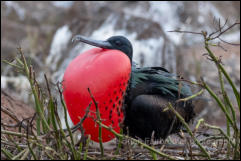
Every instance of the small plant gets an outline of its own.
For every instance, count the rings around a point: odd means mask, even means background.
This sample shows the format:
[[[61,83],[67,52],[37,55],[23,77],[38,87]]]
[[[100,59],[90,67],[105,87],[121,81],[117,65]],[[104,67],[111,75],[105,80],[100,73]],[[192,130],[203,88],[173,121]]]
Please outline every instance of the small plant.
[[[235,26],[240,24],[239,22],[235,22],[235,23],[228,27],[226,27],[228,19],[222,26],[219,19],[218,24],[217,30],[209,34],[205,31],[200,32],[180,31],[169,31],[171,32],[175,32],[195,34],[202,35],[204,40],[204,46],[207,52],[208,59],[216,64],[217,70],[219,78],[220,87],[222,95],[222,98],[218,97],[218,96],[207,84],[201,77],[201,83],[191,82],[192,83],[198,85],[203,89],[207,90],[211,97],[215,100],[222,111],[225,115],[226,120],[227,134],[219,127],[210,125],[205,123],[203,119],[200,120],[195,130],[199,127],[200,123],[207,127],[211,129],[218,130],[221,136],[223,136],[227,144],[227,159],[240,159],[240,130],[238,127],[238,121],[236,118],[236,112],[234,106],[231,101],[227,93],[224,88],[224,82],[223,77],[225,77],[231,87],[236,98],[238,109],[240,113],[240,92],[238,92],[237,88],[231,79],[229,75],[223,66],[221,58],[216,57],[214,53],[210,50],[210,46],[216,46],[221,47],[220,43],[214,44],[213,45],[212,41],[218,39],[223,42],[232,45],[240,45],[238,44],[232,44],[225,41],[219,37],[228,31]],[[183,123],[189,132],[192,137],[193,135],[185,124],[180,116],[174,110],[174,108],[169,105],[170,109],[175,112],[178,117]],[[211,159],[205,150],[200,145],[200,143],[195,141],[200,147],[209,159]],[[190,98],[183,99],[180,101],[186,101],[193,97],[191,96]],[[203,92],[202,90],[196,94],[198,95]],[[234,132],[231,136],[231,129]]]

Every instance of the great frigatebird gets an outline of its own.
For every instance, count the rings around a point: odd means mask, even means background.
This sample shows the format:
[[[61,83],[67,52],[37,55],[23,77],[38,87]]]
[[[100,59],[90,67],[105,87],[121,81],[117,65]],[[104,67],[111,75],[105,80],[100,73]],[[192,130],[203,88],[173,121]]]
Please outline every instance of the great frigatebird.
[[[194,107],[191,100],[186,102],[182,102],[176,103],[179,98],[183,98],[192,95],[190,88],[185,82],[180,82],[175,75],[168,72],[165,68],[159,67],[144,67],[140,68],[136,67],[132,60],[133,50],[132,45],[128,39],[122,36],[115,36],[111,37],[105,41],[93,40],[83,36],[78,35],[73,38],[74,41],[79,41],[98,47],[105,49],[112,49],[119,50],[127,55],[132,65],[131,70],[131,76],[128,82],[128,86],[126,90],[126,94],[122,103],[124,111],[124,132],[129,134],[130,136],[140,138],[142,139],[151,138],[154,133],[154,139],[165,138],[170,134],[175,133],[180,131],[182,124],[175,116],[170,110],[165,110],[169,101],[188,123],[194,116]],[[109,70],[115,70],[114,68]]]

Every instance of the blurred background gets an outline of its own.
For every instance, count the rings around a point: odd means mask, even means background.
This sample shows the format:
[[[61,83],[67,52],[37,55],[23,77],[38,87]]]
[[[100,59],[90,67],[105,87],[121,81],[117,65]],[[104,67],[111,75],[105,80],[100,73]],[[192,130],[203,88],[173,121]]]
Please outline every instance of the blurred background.
[[[170,71],[183,76],[186,80],[199,81],[201,76],[217,93],[220,89],[215,65],[204,56],[205,51],[202,36],[198,35],[168,32],[174,30],[182,30],[200,32],[204,30],[210,33],[216,30],[218,19],[223,24],[228,18],[227,27],[236,22],[240,22],[240,1],[232,2],[228,1],[216,2],[138,2],[133,1],[117,2],[96,2],[88,1],[74,2],[70,1],[40,2],[7,2],[1,1],[1,60],[13,61],[17,54],[17,47],[21,46],[25,55],[31,62],[36,73],[37,80],[45,87],[44,74],[46,74],[53,84],[62,79],[65,70],[68,64],[80,53],[93,47],[83,44],[75,44],[71,43],[71,38],[77,34],[85,35],[94,39],[104,40],[115,35],[122,35],[128,38],[132,43],[134,50],[134,60],[141,66],[160,66],[164,67]],[[28,80],[16,71],[13,67],[7,65],[1,61],[1,91],[7,93],[13,97],[31,106],[33,106]],[[222,60],[227,70],[240,91],[240,45],[235,46],[221,43],[222,47],[213,47],[212,49],[217,56],[222,56]],[[225,120],[217,106],[207,93],[203,93],[206,100],[197,101],[196,106],[197,118],[203,117],[210,123],[222,126],[225,125]],[[240,26],[238,25],[222,36],[222,39],[231,43],[240,43]],[[234,100],[231,87],[224,86]],[[193,92],[197,92],[200,89],[194,85]]]

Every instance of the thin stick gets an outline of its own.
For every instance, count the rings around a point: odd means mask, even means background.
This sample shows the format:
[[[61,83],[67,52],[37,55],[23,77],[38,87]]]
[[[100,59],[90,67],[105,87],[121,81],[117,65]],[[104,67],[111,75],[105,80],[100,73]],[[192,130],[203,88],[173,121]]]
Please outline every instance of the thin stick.
[[[166,32],[171,32],[184,33],[196,34],[203,35],[201,32],[197,32],[187,31],[173,30],[175,31],[168,31]]]
[[[7,134],[21,137],[26,137],[27,135],[22,133],[14,132],[13,131],[1,130],[1,134]],[[35,139],[34,136],[29,136],[32,138],[30,139]],[[42,139],[38,138],[39,141],[44,141]]]
[[[87,117],[89,113],[89,110],[92,104],[92,102],[90,102],[90,103],[86,109],[85,115],[84,115],[76,125],[71,128],[72,132],[72,133],[76,131],[77,130],[79,129],[77,128],[80,128],[83,122]]]
[[[196,139],[191,131],[191,130],[188,125],[180,114],[173,108],[171,103],[168,103],[169,110],[170,109],[171,109],[179,119],[185,127],[187,130],[189,134],[193,139],[194,141],[199,147],[203,152],[208,159],[210,160],[211,159],[210,156],[203,146],[202,146],[198,140]]]
[[[201,123],[205,121],[204,120],[202,117],[201,119],[199,119],[197,124],[196,125],[193,133],[195,133],[198,129]]]
[[[179,99],[175,102],[179,103],[178,102],[184,101],[184,102],[194,98],[200,95],[204,92],[204,89],[201,89],[199,92],[188,97],[181,99]]]
[[[29,135],[29,131],[28,133],[29,129],[28,131],[29,126],[27,124],[27,135],[26,136],[28,148],[30,151],[30,152],[35,160],[37,160],[37,156],[35,154],[33,150],[34,143],[33,142],[30,146]]]
[[[225,100],[226,96],[225,94],[226,92],[224,89],[224,81],[222,76],[222,72],[221,72],[220,68],[218,68],[218,72],[220,83],[220,85],[224,101],[227,112],[230,113],[229,107],[230,108],[232,108],[228,106],[228,103],[226,98]],[[227,132],[227,136],[230,137],[230,127],[228,119],[226,117],[226,124]],[[227,148],[227,158],[229,158],[230,152],[231,148],[230,150],[230,143],[228,143]],[[237,120],[233,120],[234,122]]]
[[[94,103],[96,108],[98,122],[99,120],[101,122],[100,112],[99,111],[98,104],[94,98],[89,88],[88,87],[88,91]],[[99,142],[101,153],[102,158],[104,155],[104,151],[102,141],[102,128],[103,127],[99,126]]]
[[[234,129],[237,130],[236,123],[234,123],[230,116],[225,107],[218,97],[217,96],[204,81],[203,84],[204,86],[210,94],[216,101],[221,109],[224,113],[226,117],[231,124]]]
[[[59,83],[57,85],[59,91],[61,103],[62,103],[64,109],[64,113],[65,123],[69,133],[71,141],[70,147],[74,157],[75,159],[77,156],[77,152],[74,146],[75,145],[74,142],[72,133],[68,123],[67,114],[67,110],[66,105],[63,99],[63,94],[60,88]]]
[[[90,135],[88,135],[88,137],[86,145],[86,149],[84,155],[83,160],[86,160],[87,159],[87,155],[89,147],[90,137]]]
[[[225,132],[219,127],[207,124],[208,123],[204,123],[204,127],[205,125],[206,127],[220,131],[220,132],[228,141],[233,147],[235,146],[233,142],[231,140],[229,136],[225,134]]]
[[[5,148],[1,147],[1,150],[9,160],[12,160],[13,156],[13,154],[12,154],[7,150]],[[1,153],[1,155],[2,155],[2,154]]]
[[[10,159],[14,160],[19,159],[19,157],[25,153],[25,152],[29,150],[30,149],[26,148],[20,152],[12,158]]]
[[[140,141],[125,135],[122,135],[113,130],[112,128],[105,125],[98,121],[96,121],[99,125],[113,133],[116,137],[120,138],[124,138],[129,139],[134,142],[149,150],[151,152],[153,152],[165,158],[173,160],[175,160],[178,158],[175,158],[159,151],[158,151],[152,147],[148,146],[148,145],[143,143]]]
[[[212,40],[213,40],[219,37],[227,31],[236,25],[237,25],[241,23],[237,22],[235,23],[226,29],[221,32],[220,30],[220,33],[218,35],[212,38],[209,39]]]
[[[206,50],[208,51],[209,55],[215,62],[218,68],[220,68],[222,72],[228,81],[232,88],[234,92],[237,102],[239,109],[240,112],[240,94],[237,90],[237,89],[234,84],[230,77],[224,68],[219,62],[218,64],[218,61],[214,55],[209,48],[207,43],[206,41],[205,46]]]
[[[92,103],[91,101],[90,103],[86,109],[85,115],[80,119],[79,123],[78,123],[73,127],[71,129],[73,134],[76,130],[80,129],[81,133],[81,138],[78,143],[79,144],[80,142],[80,144],[84,143],[85,139],[84,133],[85,131],[82,125],[84,121],[88,116],[90,107],[91,107]]]
[[[7,114],[8,115],[17,122],[19,122],[17,123],[21,122],[14,114],[9,111],[5,109],[5,107],[1,105],[1,111]]]
[[[31,79],[31,77],[32,71],[31,74],[27,63],[23,53],[21,47],[19,47],[18,50],[20,54],[24,65],[24,69],[25,73],[26,74],[30,84],[34,97],[35,102],[36,110],[38,113],[43,123],[44,127],[46,127],[49,132],[50,128],[47,122],[43,112],[42,110],[41,103],[38,97],[37,92],[36,86],[34,85],[34,81],[36,80]]]

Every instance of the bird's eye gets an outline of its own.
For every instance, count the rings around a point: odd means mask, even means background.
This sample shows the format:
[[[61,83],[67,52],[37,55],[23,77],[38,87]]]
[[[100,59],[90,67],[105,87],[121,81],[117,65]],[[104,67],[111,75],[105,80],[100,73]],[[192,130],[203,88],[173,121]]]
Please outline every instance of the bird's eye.
[[[121,41],[117,40],[116,42],[115,40],[115,44],[119,46],[123,45],[122,44]]]

